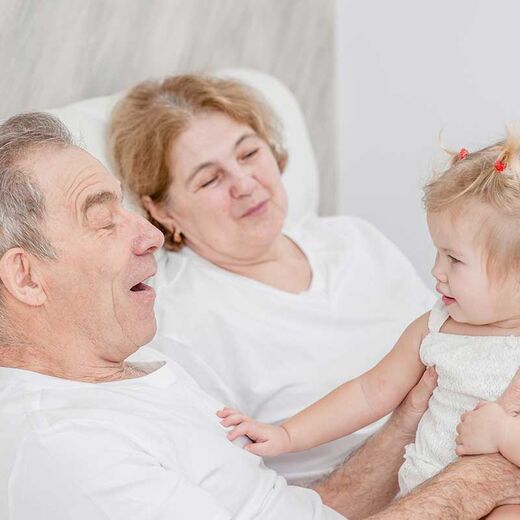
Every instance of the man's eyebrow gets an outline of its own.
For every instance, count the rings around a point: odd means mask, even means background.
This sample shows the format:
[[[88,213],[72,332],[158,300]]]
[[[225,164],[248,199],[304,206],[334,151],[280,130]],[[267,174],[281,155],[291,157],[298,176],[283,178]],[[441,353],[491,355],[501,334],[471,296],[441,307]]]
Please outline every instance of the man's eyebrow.
[[[87,196],[81,207],[81,214],[85,217],[90,208],[97,205],[113,202],[122,202],[123,196],[114,192],[110,191],[101,191],[99,192],[93,193]]]
[[[201,164],[196,167],[190,174],[186,181],[186,185],[190,183],[200,171],[210,166],[216,165],[213,161],[209,161]],[[234,150],[245,140],[254,137],[258,137],[257,133],[250,133],[252,132],[241,135],[234,145]]]

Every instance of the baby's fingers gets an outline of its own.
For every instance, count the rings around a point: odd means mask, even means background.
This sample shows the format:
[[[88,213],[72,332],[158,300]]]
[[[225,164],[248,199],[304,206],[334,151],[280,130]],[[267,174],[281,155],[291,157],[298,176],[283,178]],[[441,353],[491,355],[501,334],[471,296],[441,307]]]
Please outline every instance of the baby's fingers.
[[[254,434],[253,436],[255,426],[254,423],[249,422],[245,421],[236,426],[232,431],[227,434],[227,438],[232,441],[242,436],[249,436],[253,440]]]
[[[276,454],[275,450],[272,448],[271,444],[267,441],[268,442],[252,443],[248,444],[244,446],[244,449],[251,453],[252,453],[261,457],[272,456]]]
[[[455,451],[458,456],[461,456],[469,454],[468,446],[464,444],[463,439],[463,435],[457,435],[455,439],[456,446]]]
[[[226,427],[238,425],[246,421],[250,421],[251,420],[248,416],[238,413],[236,413],[228,416],[219,422]]]
[[[238,414],[241,412],[237,410],[229,407],[225,407],[221,410],[218,410],[216,414],[217,416],[221,418],[225,418],[233,414]]]
[[[458,456],[463,456],[468,454],[463,444],[457,444],[455,451]]]
[[[469,439],[465,441],[459,436],[456,440],[456,446],[455,451],[458,456],[471,455],[481,454],[486,453],[490,453],[490,452],[477,445]]]

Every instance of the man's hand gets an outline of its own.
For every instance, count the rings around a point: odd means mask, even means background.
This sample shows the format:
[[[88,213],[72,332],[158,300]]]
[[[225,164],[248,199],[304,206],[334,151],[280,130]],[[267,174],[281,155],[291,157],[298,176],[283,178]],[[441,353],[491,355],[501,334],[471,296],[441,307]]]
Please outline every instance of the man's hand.
[[[227,436],[230,441],[233,441],[239,437],[246,436],[253,442],[244,446],[244,449],[252,453],[263,457],[268,456],[276,456],[290,451],[290,437],[286,429],[281,426],[277,426],[258,422],[241,413],[237,410],[225,407],[223,410],[218,410],[217,415],[222,419],[221,424],[226,427],[236,426]]]
[[[429,400],[437,384],[437,376],[434,367],[428,367],[419,381],[414,388],[412,388],[404,400],[394,412],[389,420],[401,433],[410,438],[410,443],[414,439],[418,424],[422,416],[427,409]]]
[[[520,367],[502,395],[497,399],[496,404],[499,404],[509,416],[514,418],[519,414],[520,408]],[[490,457],[497,457],[504,464],[509,464],[513,469],[510,471],[515,480],[513,486],[508,486],[507,498],[503,499],[499,499],[495,505],[512,504],[520,504],[520,470],[516,464],[512,464],[507,461],[500,455],[490,455]],[[503,486],[504,491],[507,486]],[[504,475],[507,472],[503,470]]]
[[[435,477],[419,486],[409,495],[398,501],[394,501],[389,508],[370,518],[374,520],[412,519],[421,518],[427,519],[454,518],[483,518],[498,506],[509,504],[520,504],[520,468],[507,460],[499,454],[488,454],[462,458],[451,464]],[[424,395],[420,390],[426,382],[422,380],[402,404],[404,416],[399,417],[398,425],[410,435],[414,426],[420,418],[414,417],[413,409],[421,410],[424,405]],[[505,392],[496,402],[511,416],[516,416],[520,410],[520,368]],[[410,397],[414,406],[407,408],[411,403],[405,403]],[[412,395],[415,389],[419,391],[413,399]]]
[[[390,503],[398,491],[397,472],[403,461],[404,446],[414,440],[417,425],[427,408],[430,397],[436,385],[437,378],[434,368],[428,368],[420,380],[394,412],[391,417],[381,429],[351,456],[349,460],[328,477],[314,484],[313,488],[319,493],[326,504],[353,520],[364,518],[382,509]],[[420,518],[424,508],[417,509],[415,518]],[[399,518],[395,516],[387,518]]]

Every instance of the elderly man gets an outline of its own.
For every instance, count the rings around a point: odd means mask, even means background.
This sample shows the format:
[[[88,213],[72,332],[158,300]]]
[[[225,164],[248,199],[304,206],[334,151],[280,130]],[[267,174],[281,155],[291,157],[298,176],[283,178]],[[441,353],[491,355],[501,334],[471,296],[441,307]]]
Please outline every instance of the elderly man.
[[[154,253],[162,244],[162,234],[143,219],[122,208],[120,184],[89,154],[73,145],[67,130],[54,118],[44,114],[26,114],[12,118],[0,126],[0,210],[2,226],[0,237],[0,421],[0,517],[13,520],[182,519],[319,519],[360,518],[384,507],[396,490],[396,471],[402,457],[404,444],[410,441],[435,380],[431,375],[424,378],[384,428],[338,471],[311,490],[287,485],[283,478],[263,466],[259,458],[228,442],[215,412],[222,405],[206,395],[176,363],[149,348],[138,350],[155,335],[154,292],[145,282],[155,271]],[[515,502],[520,490],[520,470],[498,455],[462,459],[411,495],[370,518],[480,518],[500,503]],[[503,402],[515,405],[514,385]]]

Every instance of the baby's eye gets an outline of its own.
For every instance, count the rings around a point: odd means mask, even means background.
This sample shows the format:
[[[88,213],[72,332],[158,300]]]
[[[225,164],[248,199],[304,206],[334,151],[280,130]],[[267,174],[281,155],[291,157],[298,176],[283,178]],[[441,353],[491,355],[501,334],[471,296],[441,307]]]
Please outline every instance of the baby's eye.
[[[450,262],[455,264],[456,263],[460,263],[460,260],[451,255],[447,255],[449,260],[450,260]]]

